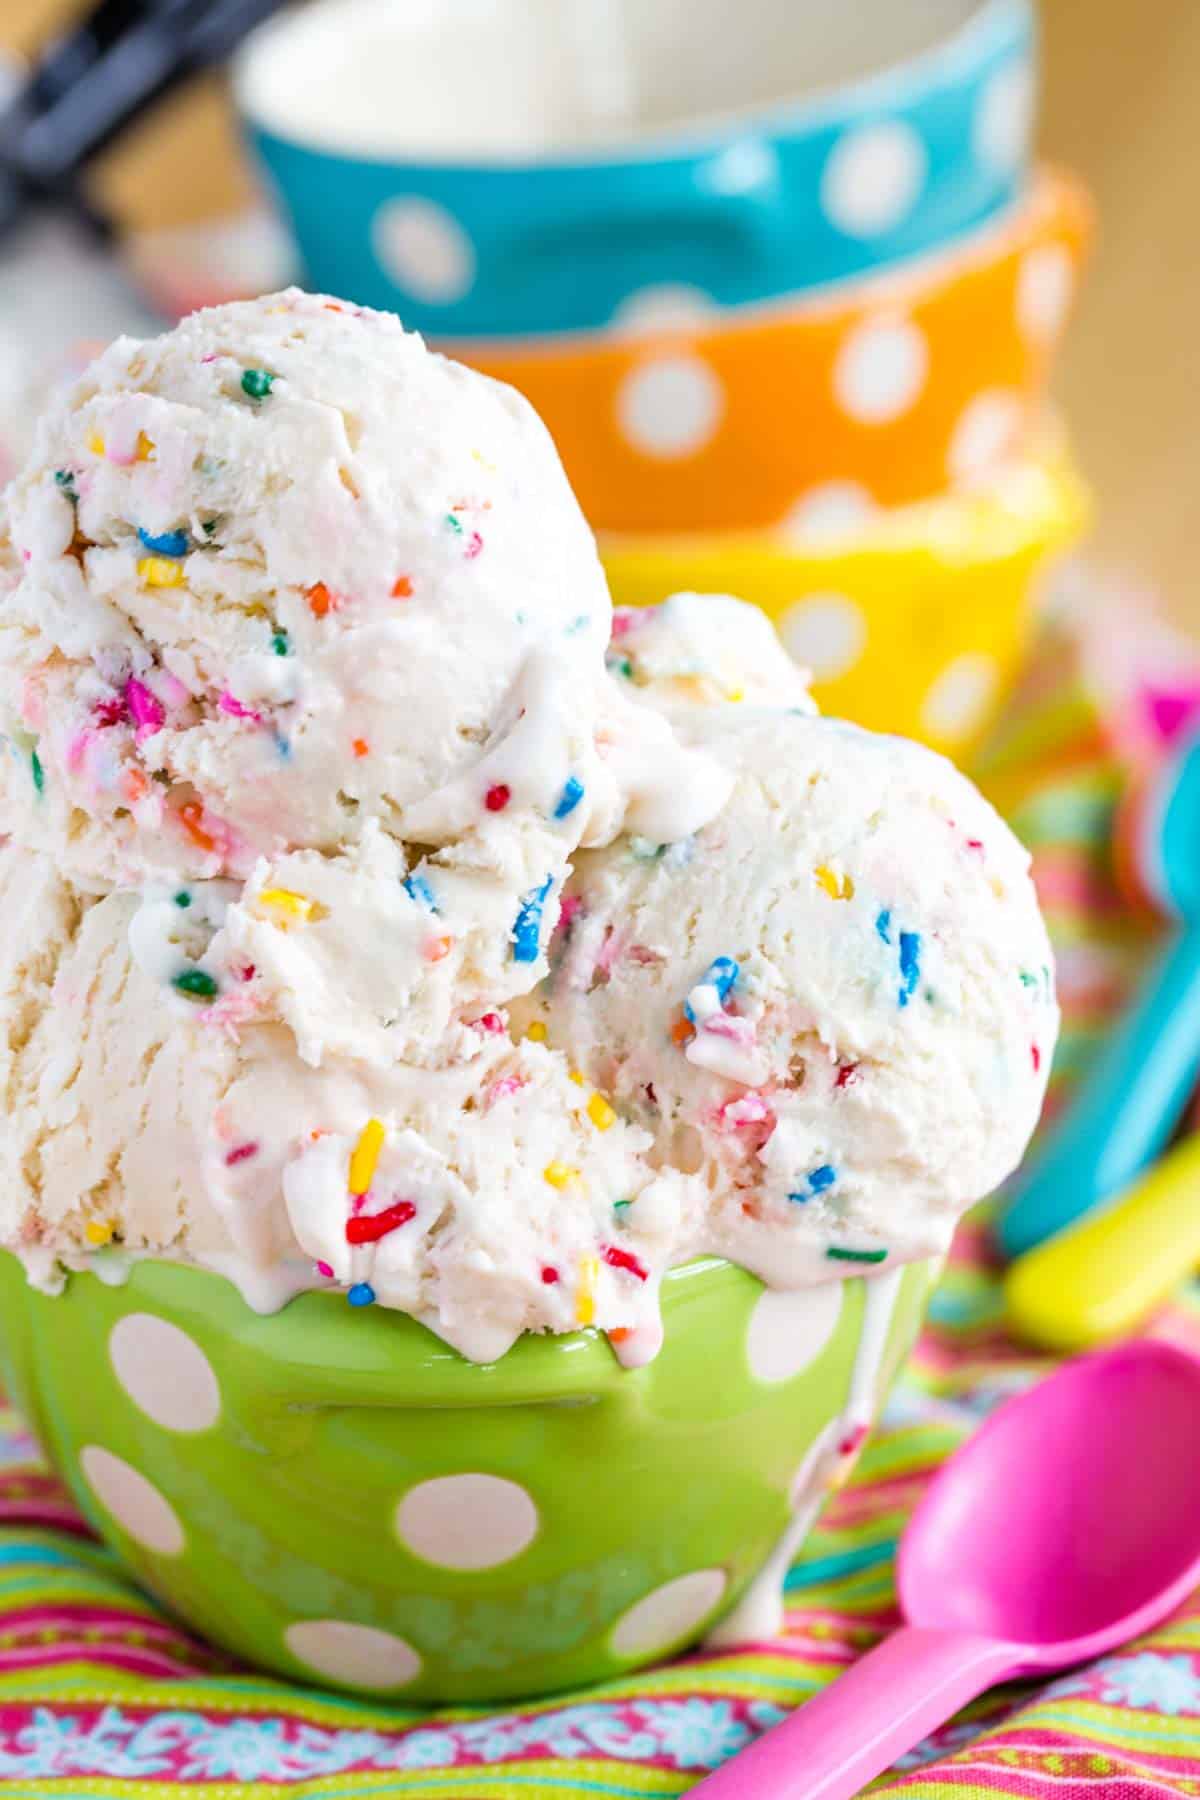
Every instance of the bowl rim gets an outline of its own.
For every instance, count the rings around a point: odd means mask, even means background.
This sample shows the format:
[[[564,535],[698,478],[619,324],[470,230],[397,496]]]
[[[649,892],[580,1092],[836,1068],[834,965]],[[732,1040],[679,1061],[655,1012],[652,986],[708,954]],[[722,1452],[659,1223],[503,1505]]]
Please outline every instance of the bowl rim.
[[[620,136],[585,145],[551,144],[536,152],[450,155],[404,154],[307,138],[292,122],[281,126],[279,110],[266,99],[261,71],[267,60],[286,52],[289,35],[320,33],[329,15],[348,0],[319,0],[304,11],[285,10],[253,31],[233,56],[230,71],[235,106],[248,126],[263,136],[329,161],[429,174],[452,170],[479,179],[525,179],[543,172],[630,169],[703,159],[750,135],[778,140],[800,139],[831,127],[845,128],[866,112],[921,108],[939,83],[962,83],[994,49],[1011,40],[1015,60],[1022,50],[1036,69],[1037,22],[1032,0],[967,0],[970,9],[952,30],[891,65],[818,86],[793,99],[733,105],[658,125],[633,126]],[[370,4],[373,0],[350,0],[350,4]]]

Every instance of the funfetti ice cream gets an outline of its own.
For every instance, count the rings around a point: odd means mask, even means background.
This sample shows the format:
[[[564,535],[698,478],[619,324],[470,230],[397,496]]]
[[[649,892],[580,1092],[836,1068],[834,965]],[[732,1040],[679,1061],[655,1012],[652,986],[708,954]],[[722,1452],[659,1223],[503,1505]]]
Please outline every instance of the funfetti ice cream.
[[[814,718],[806,687],[760,616],[732,600],[683,595],[610,631],[610,607],[590,538],[543,428],[516,395],[433,355],[389,317],[292,291],[197,315],[155,342],[115,344],[49,412],[32,459],[6,497],[0,545],[0,896],[0,1242],[49,1291],[80,1268],[118,1279],[133,1257],[168,1257],[219,1270],[262,1310],[309,1286],[410,1313],[475,1360],[495,1359],[523,1332],[601,1329],[625,1363],[646,1361],[661,1342],[658,1284],[672,1265],[716,1252],[783,1286],[840,1276],[940,1250],[957,1213],[1015,1163],[1035,1117],[1056,1028],[1048,955],[1021,850],[966,782],[925,751]]]
[[[1018,1160],[1038,1116],[1057,1028],[1049,949],[1022,849],[996,815],[950,763],[917,745],[784,709],[711,708],[692,719],[736,781],[722,813],[693,837],[668,845],[627,838],[576,859],[553,975],[523,1006],[627,1118],[652,1134],[654,1163],[698,1175],[708,1195],[705,1243],[784,1286],[944,1249],[960,1211],[995,1186]]]

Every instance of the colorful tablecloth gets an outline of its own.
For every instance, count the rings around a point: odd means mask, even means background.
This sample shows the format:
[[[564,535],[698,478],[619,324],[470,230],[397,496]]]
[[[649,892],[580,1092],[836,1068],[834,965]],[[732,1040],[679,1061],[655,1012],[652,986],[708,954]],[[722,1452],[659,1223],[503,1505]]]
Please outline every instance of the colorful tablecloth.
[[[0,1412],[0,1782],[12,1799],[201,1796],[221,1800],[247,1795],[362,1796],[405,1800],[642,1800],[682,1793],[867,1650],[895,1621],[891,1558],[901,1528],[931,1472],[992,1407],[1036,1377],[1045,1365],[1005,1340],[983,1214],[965,1223],[920,1345],[852,1484],[834,1499],[791,1575],[786,1635],[738,1653],[691,1656],[652,1673],[507,1712],[416,1711],[296,1688],[236,1668],[179,1629],[126,1582],[37,1458],[14,1415]],[[1200,1594],[1155,1635],[1051,1684],[995,1690],[903,1761],[878,1790],[934,1797],[1017,1795],[1062,1800],[1200,1793]],[[1083,705],[1053,758],[1040,740],[1041,775],[1018,780],[1007,757],[1008,805],[1028,842],[1060,954],[1066,1023],[1054,1081],[1059,1101],[1085,1066],[1145,957],[1147,934],[1125,914],[1111,876],[1107,844],[1120,773],[1114,750]],[[1185,1293],[1151,1329],[1200,1349],[1200,1286]]]

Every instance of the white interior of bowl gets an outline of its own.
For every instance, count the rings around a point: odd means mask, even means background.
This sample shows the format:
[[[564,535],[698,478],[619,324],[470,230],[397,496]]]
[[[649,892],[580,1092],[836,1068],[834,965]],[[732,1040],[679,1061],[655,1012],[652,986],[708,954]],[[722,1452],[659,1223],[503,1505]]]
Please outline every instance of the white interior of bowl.
[[[259,125],[289,139],[372,158],[495,159],[588,151],[719,117],[810,98],[918,57],[956,34],[988,0],[314,0],[255,33],[238,61],[237,82],[242,109]]]

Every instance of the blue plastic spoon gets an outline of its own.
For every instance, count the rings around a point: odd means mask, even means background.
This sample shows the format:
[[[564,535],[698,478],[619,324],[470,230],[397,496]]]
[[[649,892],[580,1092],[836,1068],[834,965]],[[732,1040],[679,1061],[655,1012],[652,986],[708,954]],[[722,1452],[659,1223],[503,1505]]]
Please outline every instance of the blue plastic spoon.
[[[1162,909],[1184,924],[1149,977],[1138,1000],[1117,1031],[1073,1106],[1020,1180],[996,1227],[1003,1253],[1012,1258],[1036,1246],[1130,1184],[1165,1148],[1200,1074],[1200,738],[1193,737],[1164,765],[1148,792],[1135,842],[1131,847],[1139,875]]]

